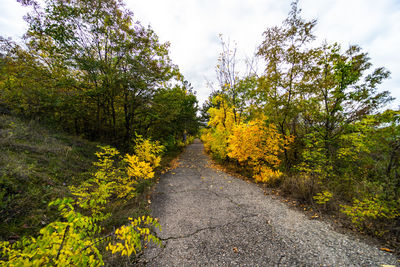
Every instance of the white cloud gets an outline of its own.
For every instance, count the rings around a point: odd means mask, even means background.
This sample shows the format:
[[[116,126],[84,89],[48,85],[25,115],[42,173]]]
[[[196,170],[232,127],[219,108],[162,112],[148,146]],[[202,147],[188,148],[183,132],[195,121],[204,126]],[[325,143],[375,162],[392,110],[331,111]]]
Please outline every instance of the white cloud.
[[[24,33],[27,31],[27,26],[23,18],[29,8],[23,7],[15,0],[0,0],[0,35],[6,37],[21,38]]]
[[[187,0],[183,1],[171,0],[126,0],[127,7],[134,12],[135,19],[140,21],[145,25],[150,24],[163,42],[171,41],[171,56],[175,64],[178,64],[185,77],[193,84],[202,103],[210,92],[206,85],[205,77],[215,79],[214,69],[220,50],[218,34],[222,33],[224,37],[237,42],[239,56],[252,56],[255,49],[262,41],[262,33],[268,27],[281,24],[290,9],[290,0],[279,1],[273,0]],[[325,39],[329,42],[339,42],[345,48],[350,44],[358,44],[369,54],[375,67],[385,66],[392,72],[391,79],[385,82],[380,88],[389,90],[396,98],[400,99],[400,54],[398,50],[400,46],[400,2],[396,0],[326,0],[322,1],[314,0],[301,0],[299,4],[303,11],[304,16],[308,19],[317,18],[316,34],[320,41]],[[21,36],[26,27],[22,20],[22,16],[25,11],[13,0],[0,0],[2,8],[0,12],[0,35]],[[398,100],[392,106],[396,106],[400,103]]]
[[[325,39],[329,42],[338,42],[345,48],[352,44],[360,45],[364,52],[368,53],[374,68],[383,66],[391,71],[391,78],[383,82],[379,89],[382,90],[389,90],[396,99],[391,105],[394,109],[400,105],[400,53],[397,51],[400,46],[400,2],[395,0],[382,0],[378,1],[368,0],[332,0],[326,1],[304,0],[300,3],[305,15],[308,19],[313,18],[318,18],[318,24],[316,28],[316,34],[321,40]]]

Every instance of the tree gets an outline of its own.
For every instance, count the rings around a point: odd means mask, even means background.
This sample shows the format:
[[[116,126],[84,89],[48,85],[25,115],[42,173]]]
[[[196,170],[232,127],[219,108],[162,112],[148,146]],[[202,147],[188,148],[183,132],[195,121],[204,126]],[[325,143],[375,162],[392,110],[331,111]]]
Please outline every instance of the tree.
[[[304,92],[309,82],[309,74],[311,70],[311,63],[313,58],[314,50],[306,46],[316,38],[312,33],[316,24],[316,20],[306,21],[300,17],[301,9],[298,8],[298,0],[291,3],[291,10],[287,19],[283,22],[283,26],[268,28],[264,33],[265,39],[259,47],[257,54],[265,60],[266,66],[264,74],[260,79],[260,85],[255,95],[260,103],[263,103],[265,113],[270,120],[278,125],[278,129],[284,136],[289,134],[297,136],[299,119],[299,108],[304,98]],[[291,168],[293,159],[290,158],[287,149],[284,149],[285,161],[287,168]],[[293,147],[294,160],[298,158],[297,140]]]
[[[38,87],[42,93],[53,93],[54,97],[48,102],[57,104],[56,108],[45,113],[62,123],[66,129],[74,129],[77,134],[83,133],[93,139],[101,139],[120,144],[123,140],[127,145],[143,123],[141,119],[147,117],[140,113],[146,111],[146,106],[151,104],[153,98],[159,89],[169,87],[173,84],[183,84],[183,80],[176,66],[172,64],[168,54],[169,43],[161,44],[157,36],[150,27],[145,28],[138,22],[133,23],[132,14],[120,1],[110,0],[105,1],[93,0],[88,1],[78,0],[69,1],[49,0],[43,9],[35,1],[26,1],[22,3],[33,5],[35,10],[26,17],[30,26],[25,38],[26,50],[20,48],[16,54],[17,46],[9,50],[7,61],[20,66],[29,54],[30,64],[43,72],[26,76],[28,87],[33,78],[39,80],[41,76],[49,78]],[[27,92],[32,91],[31,87]]]
[[[177,140],[183,140],[185,135],[196,135],[199,127],[197,116],[198,107],[197,104],[197,99],[189,84],[184,82],[184,86],[175,85],[174,87],[161,89],[157,91],[152,100],[151,105],[147,106],[148,111],[142,113],[147,117],[142,120],[146,123],[141,128],[147,132],[145,134],[157,140],[163,141],[170,147],[174,146]]]
[[[314,142],[314,147],[318,143],[318,149],[324,153],[325,162],[321,162],[325,167],[332,165],[342,144],[343,134],[350,132],[351,125],[358,122],[377,111],[392,99],[387,91],[377,92],[377,87],[385,79],[389,76],[389,72],[383,68],[378,68],[369,74],[365,74],[372,65],[369,61],[367,54],[361,52],[361,48],[357,46],[350,46],[347,51],[341,53],[340,46],[336,44],[330,45],[326,44],[319,48],[318,59],[313,67],[314,71],[313,84],[307,94],[307,99],[300,115],[304,121],[305,140],[312,134],[314,139],[317,138],[320,142]]]

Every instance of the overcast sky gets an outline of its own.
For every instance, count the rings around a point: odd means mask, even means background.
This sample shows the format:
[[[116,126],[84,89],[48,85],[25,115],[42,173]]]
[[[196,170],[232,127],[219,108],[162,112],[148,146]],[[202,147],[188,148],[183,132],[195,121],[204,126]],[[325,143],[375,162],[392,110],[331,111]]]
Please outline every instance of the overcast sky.
[[[192,83],[201,104],[205,100],[210,92],[206,85],[206,80],[215,81],[215,67],[221,48],[218,36],[223,33],[224,38],[236,42],[240,58],[252,57],[256,48],[263,39],[262,34],[267,27],[278,25],[286,18],[290,8],[290,0],[135,0],[124,0],[128,7],[133,11],[135,16],[134,21],[138,20],[144,25],[150,24],[163,42],[167,41],[171,43],[171,56],[174,63],[178,65],[187,80]],[[386,81],[380,86],[380,90],[389,90],[396,99],[391,106],[396,108],[400,103],[400,0],[300,0],[299,6],[303,11],[303,16],[307,19],[317,18],[318,22],[315,33],[319,41],[338,42],[345,48],[351,44],[359,44],[370,56],[374,67],[384,66],[391,71],[391,79]],[[14,0],[0,0],[0,35],[17,38],[25,32],[26,26],[22,18],[26,11]]]

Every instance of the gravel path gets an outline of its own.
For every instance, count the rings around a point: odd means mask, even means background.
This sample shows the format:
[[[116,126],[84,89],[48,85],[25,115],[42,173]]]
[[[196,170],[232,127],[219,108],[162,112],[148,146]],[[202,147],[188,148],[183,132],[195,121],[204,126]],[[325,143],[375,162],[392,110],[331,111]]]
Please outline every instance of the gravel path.
[[[152,246],[145,251],[147,266],[380,266],[384,264],[395,265],[399,263],[393,255],[334,231],[332,226],[324,222],[308,219],[303,213],[289,208],[284,204],[270,196],[265,196],[262,189],[255,185],[233,177],[223,172],[210,168],[210,161],[203,151],[203,145],[197,140],[181,155],[178,167],[162,176],[152,199],[152,215],[160,219],[162,230],[159,235],[163,242],[163,247]]]

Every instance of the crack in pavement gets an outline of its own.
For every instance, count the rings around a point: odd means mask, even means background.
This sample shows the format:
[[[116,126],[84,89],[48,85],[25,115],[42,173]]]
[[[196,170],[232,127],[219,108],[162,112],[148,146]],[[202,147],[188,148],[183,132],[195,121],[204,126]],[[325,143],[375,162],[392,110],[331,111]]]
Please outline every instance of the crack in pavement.
[[[241,204],[236,202],[230,198],[224,195],[222,195],[212,190],[207,190],[212,193],[218,197],[220,198],[224,198],[231,202],[233,204],[239,206],[241,206]]]
[[[173,236],[165,238],[160,238],[160,240],[165,241],[181,239],[188,238],[201,232],[207,230],[214,230],[219,228],[224,227],[242,222],[244,219],[249,218],[260,216],[257,214],[249,214],[251,215],[242,216],[240,219],[230,222],[220,225],[210,226],[198,229],[188,234],[179,236]]]

